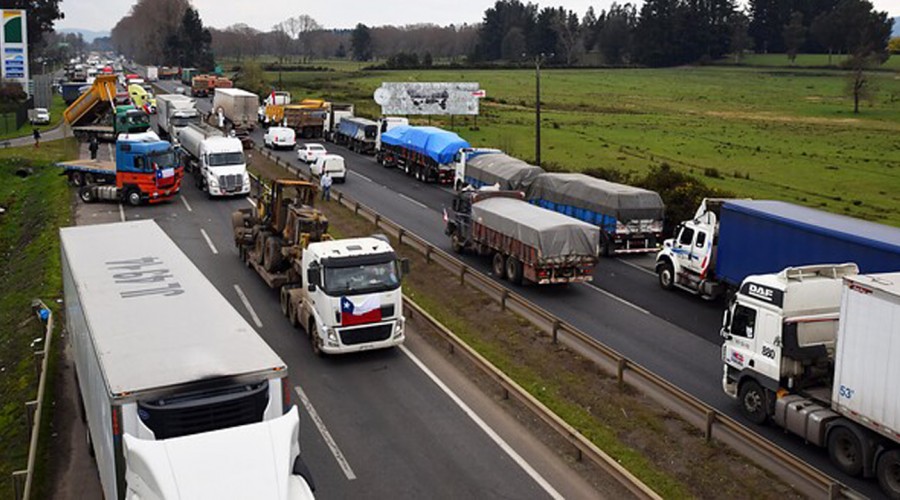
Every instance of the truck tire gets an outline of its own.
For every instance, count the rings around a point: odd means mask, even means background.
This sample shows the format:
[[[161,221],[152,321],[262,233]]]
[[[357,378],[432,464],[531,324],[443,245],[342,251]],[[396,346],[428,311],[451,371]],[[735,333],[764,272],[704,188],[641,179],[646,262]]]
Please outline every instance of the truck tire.
[[[130,206],[136,207],[141,205],[141,193],[136,188],[132,188],[126,191],[125,199]]]
[[[92,173],[89,172],[84,174],[84,184],[87,186],[92,185],[96,183],[96,179]]]
[[[288,311],[287,315],[290,323],[293,328],[298,328],[300,323],[299,320],[296,308],[293,302],[289,298],[287,303]]]
[[[260,231],[257,236],[255,242],[254,249],[256,253],[256,264],[263,264],[265,251],[266,241],[270,237],[271,233],[268,231]]]
[[[458,235],[455,232],[451,237],[451,248],[454,253],[459,254],[463,254],[464,246]]]
[[[879,459],[877,465],[877,477],[882,490],[889,498],[896,499],[900,499],[900,449],[895,449],[883,453]]]
[[[767,391],[760,386],[755,380],[747,380],[741,386],[739,394],[740,411],[746,418],[756,424],[760,425],[765,423],[768,417],[768,396]]]
[[[84,177],[82,172],[74,171],[69,173],[69,182],[72,186],[76,187],[80,187],[84,186]]]
[[[89,186],[82,186],[79,190],[79,198],[85,203],[93,203],[96,199],[93,187]]]
[[[284,262],[284,258],[281,253],[281,249],[283,245],[281,238],[275,237],[269,237],[266,241],[263,263],[263,267],[270,272],[276,272],[282,269]]]
[[[841,471],[851,476],[856,477],[862,473],[864,465],[864,454],[863,443],[860,435],[847,426],[840,425],[834,428],[830,433],[828,439],[828,447],[829,457],[832,463]]]
[[[506,260],[506,276],[509,281],[516,285],[521,285],[523,281],[523,270],[522,265],[518,259],[510,255]]]
[[[280,304],[282,313],[287,317],[290,317],[289,302],[290,302],[289,298],[288,289],[286,286],[282,286],[280,290]]]
[[[506,279],[506,268],[505,263],[506,259],[504,255],[500,252],[495,252],[492,259],[492,269],[493,273],[497,278],[502,279]]]
[[[674,289],[675,278],[673,265],[667,261],[657,267],[658,278],[660,286],[664,289],[669,290]]]
[[[317,329],[315,322],[311,320],[307,329],[308,335],[309,335],[313,352],[316,356],[323,357],[322,344],[323,340],[321,338],[318,334]]]

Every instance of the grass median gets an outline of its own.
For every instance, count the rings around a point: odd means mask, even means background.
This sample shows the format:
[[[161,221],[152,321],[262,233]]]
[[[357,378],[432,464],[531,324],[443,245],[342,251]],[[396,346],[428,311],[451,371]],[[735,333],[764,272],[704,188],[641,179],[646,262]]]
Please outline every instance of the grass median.
[[[505,310],[484,294],[459,284],[459,279],[435,264],[428,264],[422,255],[393,241],[395,249],[412,263],[412,273],[404,279],[404,292],[432,315],[562,418],[665,498],[741,498],[801,497],[784,483],[718,443],[707,444],[700,432],[677,416],[629,388],[621,392],[614,377],[601,371],[591,362],[564,346],[555,343],[520,317]],[[340,238],[369,235],[378,231],[373,224],[335,202],[319,203],[319,208],[328,216],[332,235]],[[291,176],[260,154],[253,154],[251,168],[265,179]]]
[[[42,298],[56,315],[58,328],[54,335],[58,336],[62,309],[57,300],[62,297],[62,288],[58,228],[69,225],[71,218],[71,197],[64,177],[60,176],[54,162],[70,158],[78,152],[73,139],[43,143],[39,149],[30,146],[0,150],[0,205],[4,210],[0,217],[0,291],[0,431],[0,492],[12,492],[11,472],[26,468],[30,432],[26,425],[25,403],[36,398],[38,377],[37,362],[34,352],[42,348],[37,339],[43,337],[43,324],[36,319],[30,305],[33,298]],[[48,369],[52,371],[63,345],[57,341],[53,345]],[[44,411],[41,435],[45,437],[51,411]],[[45,404],[53,395],[51,376],[46,389]],[[36,480],[32,498],[41,498],[40,482]],[[39,459],[37,473],[40,478],[43,460]]]

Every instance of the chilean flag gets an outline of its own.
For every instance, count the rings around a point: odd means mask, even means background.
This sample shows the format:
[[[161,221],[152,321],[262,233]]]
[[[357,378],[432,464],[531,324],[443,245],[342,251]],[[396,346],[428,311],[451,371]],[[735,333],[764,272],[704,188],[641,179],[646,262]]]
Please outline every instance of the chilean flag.
[[[341,297],[340,301],[341,307],[341,325],[346,326],[377,322],[382,320],[380,298],[378,295],[371,295],[362,300],[360,303],[356,304],[347,297]]]

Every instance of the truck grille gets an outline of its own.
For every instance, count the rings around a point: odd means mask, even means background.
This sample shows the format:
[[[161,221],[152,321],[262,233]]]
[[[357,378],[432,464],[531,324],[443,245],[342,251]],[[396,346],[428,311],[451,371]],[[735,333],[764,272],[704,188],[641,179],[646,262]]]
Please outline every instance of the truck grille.
[[[230,386],[146,402],[138,402],[138,413],[141,420],[154,434],[157,440],[189,435],[253,423],[261,422],[269,400],[268,381],[250,385]]]
[[[232,191],[240,191],[242,187],[243,175],[232,174],[234,175],[223,175],[219,176],[219,185],[223,190],[231,192]]]
[[[392,323],[345,330],[340,331],[341,340],[344,345],[353,345],[386,340],[390,337],[393,327]]]

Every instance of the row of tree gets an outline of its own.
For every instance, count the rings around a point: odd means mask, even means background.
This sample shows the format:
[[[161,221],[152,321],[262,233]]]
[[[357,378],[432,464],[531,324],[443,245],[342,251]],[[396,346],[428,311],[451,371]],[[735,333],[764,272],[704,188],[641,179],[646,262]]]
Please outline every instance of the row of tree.
[[[199,15],[188,0],[138,0],[129,13],[116,24],[111,33],[111,42],[116,51],[142,64],[149,64],[188,67],[196,67],[210,71],[214,65],[213,53],[211,48],[212,36],[209,30],[204,27]]]

